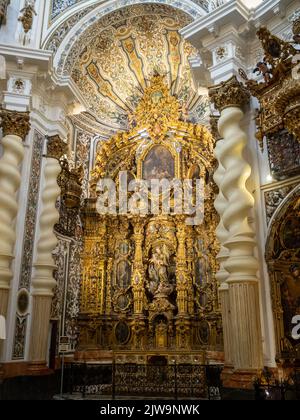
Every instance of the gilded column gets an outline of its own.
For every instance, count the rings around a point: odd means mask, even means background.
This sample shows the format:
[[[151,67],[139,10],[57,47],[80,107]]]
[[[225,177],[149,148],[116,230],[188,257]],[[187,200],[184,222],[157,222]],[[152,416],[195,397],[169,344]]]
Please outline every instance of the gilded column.
[[[133,286],[134,302],[134,315],[140,315],[143,313],[144,291],[144,277],[143,254],[142,246],[144,239],[144,226],[145,222],[142,218],[138,217],[139,218],[133,218],[134,236],[133,236],[135,244],[134,269],[132,282]]]
[[[217,256],[217,260],[219,263],[219,269],[215,276],[219,285],[219,293],[222,317],[224,348],[225,367],[228,367],[232,365],[232,352],[233,354],[231,335],[232,328],[231,323],[231,318],[229,300],[229,287],[226,281],[229,275],[228,271],[224,267],[226,261],[229,255],[229,249],[224,246],[229,234],[228,230],[225,227],[223,221],[223,215],[228,203],[227,199],[224,195],[222,189],[222,182],[226,172],[221,160],[221,152],[224,146],[224,140],[219,135],[217,126],[218,118],[213,117],[211,121],[214,136],[216,139],[216,146],[214,152],[216,158],[218,162],[218,167],[215,172],[214,176],[214,180],[219,189],[219,192],[215,201],[215,208],[220,216],[220,220],[216,230],[216,235],[220,245],[220,250]]]
[[[42,212],[40,218],[40,236],[37,245],[37,253],[36,260],[34,265],[35,271],[32,281],[32,299],[30,347],[30,352],[31,370],[39,370],[46,367],[48,335],[51,307],[51,303],[53,295],[53,290],[56,284],[53,274],[55,267],[52,253],[57,244],[57,238],[54,232],[54,225],[59,221],[59,214],[56,208],[56,202],[60,193],[60,189],[57,183],[57,178],[61,170],[59,159],[65,152],[66,146],[57,135],[49,138],[47,148],[47,160],[45,168],[45,183],[42,195]]]
[[[175,325],[176,325],[176,342],[177,348],[187,349],[191,346],[189,340],[190,334],[189,299],[189,280],[187,262],[186,244],[187,236],[187,228],[186,221],[184,216],[176,216],[177,227],[177,239],[178,245],[177,249],[176,270],[176,280],[177,301],[178,313]]]
[[[218,127],[220,134],[224,139],[219,148],[219,160],[224,168],[223,179],[220,184],[221,191],[227,200],[227,204],[222,215],[222,220],[225,228],[228,232],[228,238],[223,244],[230,251],[224,266],[229,275],[226,281],[229,288],[229,301],[231,318],[232,356],[235,370],[248,371],[260,369],[263,363],[259,300],[259,288],[257,274],[258,264],[254,254],[254,249],[256,245],[255,234],[248,221],[251,210],[254,206],[254,198],[248,190],[246,185],[251,173],[251,166],[245,161],[244,154],[247,141],[247,136],[240,126],[243,115],[242,106],[248,103],[249,95],[245,88],[238,81],[235,76],[211,90],[211,95],[216,107],[221,113]]]
[[[13,256],[16,237],[14,222],[18,209],[18,204],[16,194],[21,182],[21,178],[20,165],[24,156],[24,150],[23,141],[27,135],[30,129],[30,118],[28,112],[19,112],[7,110],[1,110],[1,126],[3,130],[3,136],[2,140],[3,150],[3,154],[0,160],[0,314],[6,317],[7,311],[10,283],[13,276],[11,268],[11,263]]]
[[[187,237],[186,242],[187,252],[186,259],[187,267],[188,289],[188,312],[191,317],[194,313],[194,298],[193,281],[194,263],[195,259],[194,246],[195,237],[194,236],[194,231],[193,226],[187,226]]]
[[[142,349],[145,344],[145,324],[143,312],[145,299],[144,282],[143,248],[142,247],[144,239],[144,232],[145,220],[140,217],[133,217],[132,222],[134,230],[134,234],[133,236],[135,245],[134,266],[132,279],[132,283],[134,307],[134,319],[132,327],[133,333],[133,341],[135,349]]]
[[[176,271],[177,284],[176,287],[177,293],[177,297],[178,315],[188,315],[188,293],[187,270],[187,257],[186,252],[187,226],[185,223],[185,218],[178,216],[177,219],[177,236],[178,246],[177,250]]]

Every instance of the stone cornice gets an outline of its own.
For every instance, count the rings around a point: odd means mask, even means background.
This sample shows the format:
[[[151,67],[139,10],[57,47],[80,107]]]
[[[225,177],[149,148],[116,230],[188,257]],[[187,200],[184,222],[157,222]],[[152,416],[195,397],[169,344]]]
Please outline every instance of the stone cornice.
[[[21,112],[2,109],[0,113],[1,120],[0,125],[2,127],[4,136],[11,135],[15,135],[25,140],[25,139],[29,132],[31,127],[30,122],[30,116],[29,112]]]
[[[38,64],[40,69],[47,69],[51,66],[52,62],[52,53],[48,51],[43,51],[38,49],[34,49],[16,46],[12,45],[0,44],[0,54],[4,56],[7,60],[12,59],[15,63],[17,58],[21,58],[33,64]]]
[[[286,10],[295,0],[265,0],[255,9],[248,9],[241,0],[233,0],[219,7],[212,12],[205,16],[197,19],[180,31],[183,36],[199,48],[199,40],[200,40],[214,33],[217,35],[220,29],[231,23],[238,28],[243,24],[247,25],[252,24],[253,27],[260,26],[265,22],[275,17],[277,13],[277,9],[283,8]]]
[[[236,0],[227,3],[217,8],[206,16],[199,18],[184,28],[180,32],[184,38],[188,39],[193,43],[193,37],[200,38],[212,32],[213,28],[217,28],[220,24],[223,26],[233,22],[237,26],[241,25],[249,22],[252,12],[247,8],[241,0]]]
[[[210,87],[209,94],[211,101],[220,112],[226,108],[233,107],[242,107],[250,101],[250,95],[247,89],[237,79],[235,75],[228,80],[216,86]]]

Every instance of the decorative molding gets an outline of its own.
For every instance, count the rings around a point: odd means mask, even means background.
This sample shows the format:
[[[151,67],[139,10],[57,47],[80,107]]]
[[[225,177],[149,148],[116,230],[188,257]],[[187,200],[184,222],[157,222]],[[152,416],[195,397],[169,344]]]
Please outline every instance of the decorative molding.
[[[31,128],[30,121],[30,112],[20,112],[3,109],[0,112],[1,121],[0,126],[2,126],[4,136],[11,135],[15,135],[25,140],[25,138],[28,134]]]
[[[24,288],[29,290],[30,286],[32,269],[33,251],[37,217],[37,208],[39,192],[43,149],[44,140],[44,136],[35,131],[33,138],[31,169],[29,187],[27,197],[27,207],[25,219],[25,228],[23,244],[23,253],[21,261],[21,271],[19,283],[19,289]]]
[[[57,135],[49,137],[48,136],[47,151],[47,157],[49,158],[53,158],[59,160],[67,151],[67,144]]]
[[[28,315],[24,317],[22,316],[18,316],[18,314],[16,318],[15,331],[14,339],[13,352],[12,359],[15,360],[20,360],[24,359],[25,355],[26,335],[27,326],[28,322]]]
[[[47,40],[44,48],[53,52],[56,53],[61,43],[66,36],[75,25],[85,16],[92,10],[94,9],[94,5],[89,7],[82,10],[71,16],[66,20],[61,23],[54,31],[50,36],[51,37]]]
[[[210,89],[209,93],[211,100],[215,105],[215,106],[220,112],[226,108],[235,107],[241,108],[248,103],[250,99],[250,95],[246,88],[237,80],[236,75],[229,79],[229,80],[211,88]]]
[[[52,0],[51,3],[50,19],[53,20],[63,13],[68,9],[83,0]]]

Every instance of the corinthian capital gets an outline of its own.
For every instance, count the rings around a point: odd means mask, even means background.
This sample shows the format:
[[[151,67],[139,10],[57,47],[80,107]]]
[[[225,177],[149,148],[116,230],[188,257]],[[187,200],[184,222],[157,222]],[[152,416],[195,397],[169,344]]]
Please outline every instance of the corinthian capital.
[[[215,105],[216,108],[220,111],[230,107],[241,107],[249,102],[250,95],[246,88],[237,80],[236,75],[229,79],[229,80],[211,88],[210,87],[209,95],[211,100]]]
[[[0,112],[1,122],[0,124],[3,130],[3,136],[10,135],[14,135],[18,136],[24,140],[28,134],[31,126],[30,123],[30,119],[29,112],[20,112],[3,109]]]
[[[54,136],[48,137],[47,151],[47,157],[52,158],[59,160],[67,151],[67,144],[58,136],[60,135],[56,135]]]

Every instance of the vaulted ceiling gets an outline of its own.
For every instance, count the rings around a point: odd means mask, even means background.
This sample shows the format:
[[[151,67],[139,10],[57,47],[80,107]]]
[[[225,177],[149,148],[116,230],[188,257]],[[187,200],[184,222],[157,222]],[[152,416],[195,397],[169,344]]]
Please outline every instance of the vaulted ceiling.
[[[84,32],[74,46],[67,61],[67,70],[84,96],[89,107],[88,111],[95,119],[109,127],[112,131],[125,130],[128,126],[128,116],[136,107],[153,73],[158,72],[166,76],[171,92],[179,98],[189,113],[189,118],[194,122],[201,122],[205,123],[207,115],[207,96],[194,82],[189,62],[189,58],[197,54],[194,48],[180,36],[178,30],[190,22],[191,18],[181,11],[165,5],[146,4],[128,7],[118,10],[97,21]]]
[[[55,19],[59,16],[71,8],[79,3],[87,3],[87,1],[85,0],[51,0],[50,9],[50,21],[56,20]],[[200,6],[203,11],[204,12],[208,12],[209,8],[209,4],[213,2],[210,0],[191,0],[189,5],[196,5]],[[98,1],[98,3],[110,3],[107,1]],[[192,11],[192,6],[191,9]]]

